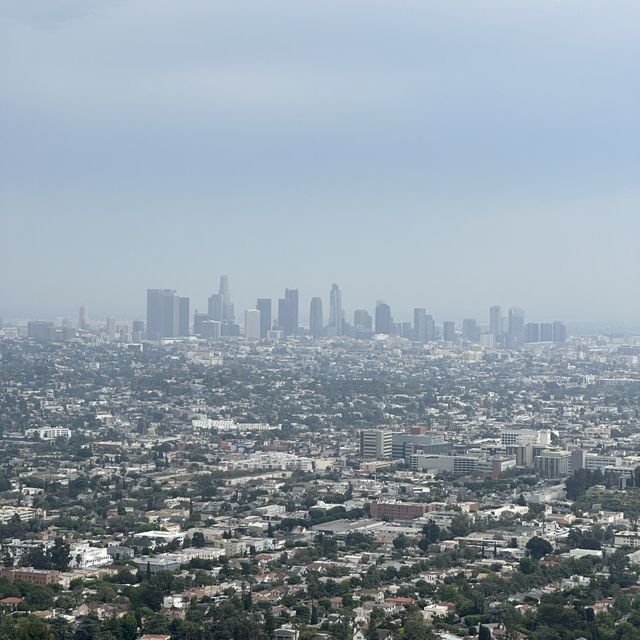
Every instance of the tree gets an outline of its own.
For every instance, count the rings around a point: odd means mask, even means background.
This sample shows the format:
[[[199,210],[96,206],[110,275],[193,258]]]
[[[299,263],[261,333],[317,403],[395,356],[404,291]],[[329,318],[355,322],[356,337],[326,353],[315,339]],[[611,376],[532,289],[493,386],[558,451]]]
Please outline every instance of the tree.
[[[42,570],[50,568],[50,560],[48,556],[40,546],[36,548],[32,549],[21,558],[21,563],[23,566],[27,566]]]
[[[264,617],[264,627],[267,638],[272,639],[274,634],[276,626],[276,622],[270,607],[265,610]]]
[[[400,550],[407,549],[410,545],[410,541],[408,537],[403,533],[396,537],[393,541],[393,545],[395,549]]]
[[[440,527],[433,522],[428,522],[423,528],[423,535],[429,539],[433,543],[438,542],[440,535]]]
[[[405,617],[402,628],[402,640],[433,640],[434,636],[429,626],[425,621],[423,617],[420,613],[413,613]]]
[[[192,546],[196,548],[201,548],[205,546],[206,542],[203,532],[197,531],[192,535]]]
[[[252,593],[250,589],[243,594],[243,607],[245,611],[250,611],[252,607]]]
[[[536,566],[532,559],[526,556],[520,559],[519,566],[520,572],[526,575],[529,575],[535,572]]]
[[[62,572],[69,570],[70,554],[70,546],[64,542],[64,540],[60,537],[56,537],[54,544],[51,548],[48,553],[50,561],[50,565],[55,569]]]
[[[18,640],[53,640],[54,637],[49,628],[43,621],[33,617],[30,617],[20,622],[17,635]]]
[[[553,551],[552,545],[546,540],[538,536],[534,536],[526,543],[526,548],[533,559],[538,560]]]
[[[100,624],[98,618],[94,614],[81,619],[74,632],[73,640],[93,640],[99,630]]]
[[[470,529],[469,523],[469,519],[465,514],[460,514],[455,516],[452,520],[450,529],[451,533],[454,537],[465,536],[469,533]]]

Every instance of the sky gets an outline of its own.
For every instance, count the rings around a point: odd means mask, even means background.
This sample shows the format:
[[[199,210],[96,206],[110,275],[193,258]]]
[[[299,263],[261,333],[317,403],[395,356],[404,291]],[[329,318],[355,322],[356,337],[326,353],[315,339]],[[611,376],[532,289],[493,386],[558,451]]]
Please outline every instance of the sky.
[[[426,307],[437,319],[487,318],[489,304],[525,307],[528,319],[640,323],[640,4],[635,0],[315,0],[0,0],[0,318],[49,318],[75,314],[84,303],[92,319],[145,317],[146,288],[175,288],[202,311],[221,274],[228,274],[237,313],[255,305],[255,297],[281,297],[285,287],[300,289],[301,318],[307,318],[310,297],[321,295],[327,308],[331,282],[340,284],[345,309],[373,308],[377,299],[388,301],[397,320],[410,320],[414,306]]]

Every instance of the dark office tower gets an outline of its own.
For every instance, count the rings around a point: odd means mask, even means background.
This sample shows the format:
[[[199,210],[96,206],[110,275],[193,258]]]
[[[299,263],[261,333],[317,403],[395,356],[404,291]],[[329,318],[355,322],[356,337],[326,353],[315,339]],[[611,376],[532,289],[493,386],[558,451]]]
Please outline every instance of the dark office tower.
[[[554,343],[565,344],[567,339],[567,334],[566,327],[564,323],[559,321],[555,321],[552,326],[552,338]]]
[[[354,337],[363,339],[371,337],[373,327],[372,318],[367,310],[356,310],[354,313]]]
[[[542,322],[544,323],[540,323],[540,336],[539,338],[541,342],[551,342],[553,339],[553,327],[551,323],[546,323]]]
[[[298,330],[298,319],[299,315],[298,298],[298,289],[285,289],[285,297],[280,299],[278,305],[278,326],[283,332],[285,337],[296,334]]]
[[[330,292],[330,312],[328,330],[329,328],[328,334],[338,336],[343,335],[343,314],[341,296],[341,291],[337,284],[333,283]]]
[[[443,340],[446,342],[454,342],[456,338],[455,323],[451,321],[444,321],[443,324]]]
[[[401,337],[409,339],[413,339],[414,335],[413,327],[411,322],[402,322],[394,325],[394,332]]]
[[[179,308],[178,331],[178,336],[188,336],[190,332],[189,331],[189,326],[190,316],[189,307],[190,305],[188,297],[179,297]]]
[[[361,310],[354,310],[354,327],[357,329],[361,329],[368,330],[370,333],[372,330],[372,320],[371,316],[367,310]]]
[[[435,322],[432,315],[425,315],[425,321],[426,341],[431,341],[435,339]]]
[[[462,329],[463,338],[471,342],[476,343],[480,342],[480,327],[475,319],[464,319]]]
[[[376,304],[375,313],[375,334],[392,334],[393,330],[393,319],[392,319],[390,306],[382,301],[378,301]]]
[[[219,321],[215,321],[207,319],[203,320],[200,326],[201,333],[201,337],[206,338],[217,339],[221,337],[221,327],[222,323]]]
[[[424,343],[427,339],[427,321],[426,310],[423,308],[414,308],[414,322],[413,326],[414,338],[417,342]]]
[[[324,333],[322,300],[318,297],[312,297],[310,305],[310,335],[315,338],[323,337]]]
[[[223,296],[220,294],[212,294],[208,300],[208,314],[211,320],[222,322],[223,320],[223,308],[224,310]]]
[[[178,334],[179,304],[179,300],[174,289],[149,289],[147,292],[147,337],[152,340],[158,340],[162,338],[174,337]]]
[[[204,336],[204,324],[206,321],[210,321],[209,315],[204,313],[198,313],[196,310],[194,314],[193,327],[193,333],[198,336]]]
[[[532,323],[530,322],[525,324],[525,343],[534,343],[539,342],[540,338],[540,325],[537,323]]]
[[[79,307],[78,322],[78,328],[85,331],[88,327],[88,311],[87,307],[83,305]]]
[[[299,325],[299,294],[298,289],[285,289],[285,299],[287,300],[290,323],[290,333],[295,335],[298,331]]]
[[[54,323],[50,321],[28,321],[28,337],[37,341],[45,342],[54,340],[56,336],[56,332]]]
[[[498,336],[502,333],[502,329],[501,308],[498,304],[490,307],[490,324],[489,333],[494,336]]]
[[[518,307],[512,307],[509,311],[509,348],[517,348],[523,344],[524,340],[524,336],[525,314],[524,310]]]
[[[221,337],[240,337],[240,325],[233,322],[228,321],[221,324]]]
[[[256,309],[260,311],[260,334],[261,338],[266,338],[272,327],[272,298],[258,298],[257,300]]]

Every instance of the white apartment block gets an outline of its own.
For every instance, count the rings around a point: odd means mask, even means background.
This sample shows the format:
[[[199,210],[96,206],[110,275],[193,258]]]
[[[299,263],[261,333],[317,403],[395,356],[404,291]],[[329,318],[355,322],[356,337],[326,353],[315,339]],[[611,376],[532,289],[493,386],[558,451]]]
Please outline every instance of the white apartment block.
[[[519,429],[506,429],[501,431],[501,442],[503,446],[514,446],[541,445],[548,446],[551,442],[551,432],[547,430]]]
[[[432,471],[459,474],[473,473],[477,470],[480,460],[478,457],[466,455],[453,456],[451,455],[426,454],[415,454],[410,457],[410,464],[412,469],[418,471]]]
[[[37,436],[43,440],[54,440],[57,438],[68,438],[71,436],[71,432],[68,428],[56,427],[45,427],[43,428],[39,428],[29,429],[25,431],[25,437],[32,437]]]
[[[247,470],[251,471],[268,470],[294,471],[299,470],[307,472],[313,471],[313,461],[309,458],[286,453],[260,453],[238,460],[230,461],[226,461],[227,469],[232,470]]]
[[[70,564],[72,568],[91,568],[105,565],[111,563],[111,558],[108,553],[106,547],[94,547],[85,542],[80,542],[70,544]]]
[[[640,548],[640,532],[630,531],[623,531],[615,534],[614,539],[614,546],[618,548],[621,547],[625,547]]]

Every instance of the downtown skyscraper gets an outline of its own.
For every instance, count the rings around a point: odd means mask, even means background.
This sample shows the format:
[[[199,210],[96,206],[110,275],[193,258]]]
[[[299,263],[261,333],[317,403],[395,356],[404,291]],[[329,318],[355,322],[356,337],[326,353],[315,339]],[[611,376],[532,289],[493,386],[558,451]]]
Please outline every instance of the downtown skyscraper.
[[[327,329],[327,335],[334,336],[339,336],[343,335],[344,314],[342,308],[342,302],[341,291],[337,284],[333,283],[330,292],[330,304],[329,323]]]
[[[391,310],[389,305],[381,301],[376,302],[375,315],[375,334],[393,334],[393,319],[391,315]]]
[[[414,338],[417,342],[424,343],[427,341],[427,319],[426,310],[423,308],[414,308],[414,322],[413,324]]]
[[[272,298],[257,298],[256,309],[260,310],[260,334],[261,338],[266,338],[272,327]]]
[[[310,335],[315,338],[321,337],[324,335],[322,299],[318,297],[312,297],[310,304]]]
[[[498,305],[494,305],[490,307],[489,314],[489,333],[494,336],[497,341],[498,336],[502,333],[502,326],[501,307]]]
[[[174,289],[147,289],[147,338],[153,340],[189,335],[189,297],[179,297]]]
[[[509,311],[508,330],[509,348],[519,348],[524,344],[525,334],[525,314],[524,310],[518,307],[511,307]]]
[[[221,297],[222,309],[222,321],[233,323],[235,320],[234,306],[230,299],[229,278],[228,274],[220,276],[219,292],[218,292]]]
[[[283,332],[285,337],[289,337],[298,333],[299,321],[299,294],[298,289],[285,289],[285,297],[279,299],[278,308],[278,326]]]

